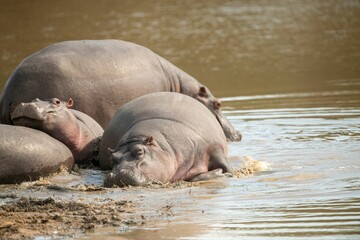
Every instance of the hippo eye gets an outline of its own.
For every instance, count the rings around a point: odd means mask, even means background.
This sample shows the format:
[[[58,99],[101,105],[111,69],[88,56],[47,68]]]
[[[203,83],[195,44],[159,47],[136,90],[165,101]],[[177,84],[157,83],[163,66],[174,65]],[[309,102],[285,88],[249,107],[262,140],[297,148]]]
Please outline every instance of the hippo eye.
[[[144,149],[143,148],[139,148],[137,151],[137,155],[139,156],[143,156],[144,154]]]
[[[132,152],[133,156],[136,157],[143,157],[144,155],[144,149],[140,147],[139,148],[135,148]]]
[[[60,106],[61,102],[59,99],[56,98],[52,100],[52,103],[57,106]]]

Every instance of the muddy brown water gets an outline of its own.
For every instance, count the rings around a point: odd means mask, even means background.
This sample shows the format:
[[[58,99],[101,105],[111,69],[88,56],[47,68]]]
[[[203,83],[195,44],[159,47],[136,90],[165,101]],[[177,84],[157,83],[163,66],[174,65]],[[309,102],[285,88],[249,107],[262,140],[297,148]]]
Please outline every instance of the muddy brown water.
[[[234,126],[243,133],[243,141],[229,144],[229,158],[233,166],[240,166],[243,156],[250,156],[269,165],[266,170],[244,178],[225,179],[190,187],[150,189],[138,188],[124,190],[118,189],[96,192],[46,190],[16,189],[17,196],[45,197],[49,195],[65,199],[79,199],[93,201],[100,198],[133,199],[138,205],[138,212],[147,216],[144,226],[100,227],[94,231],[71,236],[76,239],[292,239],[360,239],[360,16],[360,1],[345,0],[233,1],[228,0],[210,1],[113,1],[109,0],[101,1],[42,1],[0,0],[0,89],[4,85],[11,72],[24,57],[54,42],[77,39],[122,39],[145,45],[186,71],[208,86],[217,97],[221,98],[224,111]],[[82,177],[71,175],[52,181],[63,186],[82,184],[100,185],[104,174],[94,171],[85,171]],[[12,191],[13,186],[0,186],[0,193]],[[0,198],[1,204],[11,200]]]

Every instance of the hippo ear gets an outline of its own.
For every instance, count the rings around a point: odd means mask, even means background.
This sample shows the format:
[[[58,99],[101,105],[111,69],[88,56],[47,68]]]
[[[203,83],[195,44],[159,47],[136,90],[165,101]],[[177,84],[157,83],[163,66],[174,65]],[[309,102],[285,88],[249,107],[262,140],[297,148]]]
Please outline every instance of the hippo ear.
[[[199,96],[204,97],[208,96],[207,95],[207,92],[205,87],[203,86],[202,85],[199,89],[199,94],[198,92]]]
[[[67,107],[69,108],[73,106],[73,102],[72,98],[69,98],[69,99],[66,104]]]
[[[146,144],[148,145],[152,145],[154,140],[152,136],[149,136],[146,140]]]
[[[221,107],[221,102],[219,100],[215,100],[217,101],[214,101],[213,106],[215,110],[219,110]]]

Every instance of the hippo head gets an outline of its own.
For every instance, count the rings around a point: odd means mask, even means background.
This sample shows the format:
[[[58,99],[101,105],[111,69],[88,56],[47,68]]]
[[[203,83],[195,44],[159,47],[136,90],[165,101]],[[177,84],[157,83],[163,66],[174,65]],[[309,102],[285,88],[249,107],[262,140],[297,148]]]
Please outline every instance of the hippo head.
[[[211,94],[211,92],[204,86],[200,86],[199,90],[196,96],[195,97],[198,101],[202,102],[214,115],[218,121],[222,128],[224,132],[227,139],[231,141],[240,141],[242,137],[240,132],[234,129],[234,128],[227,119],[222,112],[220,108],[221,108],[221,102]]]
[[[56,98],[49,99],[43,101],[37,98],[31,102],[27,103],[22,103],[16,107],[11,115],[11,119],[14,125],[24,126],[40,130],[47,133],[52,136],[56,138],[57,135],[62,135],[63,130],[68,129],[69,122],[76,121],[75,116],[67,109],[73,105],[73,101],[71,98],[66,102],[61,101]]]
[[[172,164],[166,161],[165,155],[158,143],[151,136],[146,138],[135,138],[120,142],[115,150],[109,149],[111,156],[110,158],[116,166],[113,169],[106,177],[104,183],[104,187],[111,187],[115,185],[122,187],[127,186],[138,186],[143,185],[153,180],[157,180],[163,182],[165,182],[169,180],[171,173],[169,170],[176,168]]]

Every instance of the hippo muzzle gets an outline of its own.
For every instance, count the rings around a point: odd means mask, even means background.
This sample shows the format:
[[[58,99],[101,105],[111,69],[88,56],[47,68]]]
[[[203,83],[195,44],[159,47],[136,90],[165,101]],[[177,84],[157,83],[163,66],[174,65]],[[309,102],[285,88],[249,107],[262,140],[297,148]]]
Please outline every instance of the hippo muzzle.
[[[215,116],[218,121],[220,124],[225,134],[226,138],[230,141],[241,141],[242,137],[241,133],[234,128],[227,119],[222,112],[223,111],[218,110],[217,112],[216,110]]]
[[[39,106],[36,102],[33,102],[29,103],[22,103],[16,107],[14,111],[11,115],[11,119],[13,122],[18,121],[20,121],[22,119],[30,119],[40,121],[44,121],[46,117],[46,113],[43,108]]]
[[[104,181],[104,186],[107,187],[111,187],[115,185],[120,186],[118,187],[133,186],[140,186],[145,184],[149,181],[148,180],[141,171],[136,168],[124,168],[120,169],[116,169],[116,170],[109,173],[106,177]]]

